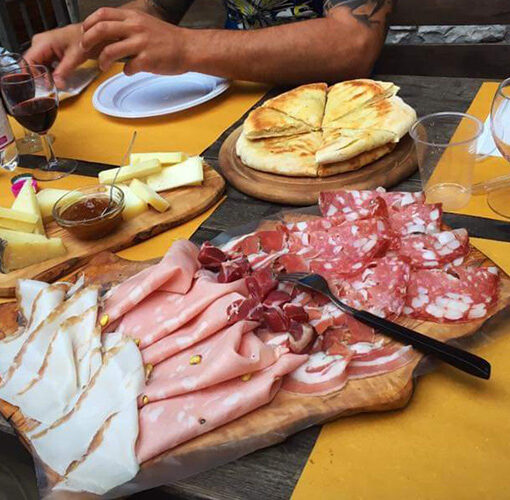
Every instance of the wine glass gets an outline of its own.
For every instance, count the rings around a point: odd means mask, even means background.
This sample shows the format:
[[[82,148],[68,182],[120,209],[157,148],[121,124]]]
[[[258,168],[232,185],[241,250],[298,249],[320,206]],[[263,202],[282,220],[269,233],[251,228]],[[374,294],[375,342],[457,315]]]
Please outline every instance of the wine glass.
[[[15,80],[18,78],[23,78],[23,74],[27,74],[27,69],[28,64],[20,54],[7,52],[2,52],[0,55],[0,76],[8,74],[10,79]],[[41,140],[37,134],[29,131],[23,126],[24,136],[16,141],[18,148],[19,154],[27,154],[39,152],[42,148]],[[6,103],[4,101],[4,107],[9,114]]]
[[[510,77],[500,84],[493,100],[491,111],[491,131],[495,142],[498,149],[504,158],[510,162]],[[510,218],[510,186],[502,187],[495,184],[495,189],[489,191],[487,195],[488,204],[495,212],[505,217]]]
[[[48,132],[57,117],[58,105],[58,92],[49,69],[42,65],[27,65],[27,73],[13,81],[8,78],[10,74],[4,75],[0,78],[0,87],[3,98],[11,115],[23,126],[38,134],[42,137],[47,162],[33,175],[36,180],[45,181],[59,179],[73,172],[76,166],[76,162],[63,159],[56,159],[51,142],[48,137]]]

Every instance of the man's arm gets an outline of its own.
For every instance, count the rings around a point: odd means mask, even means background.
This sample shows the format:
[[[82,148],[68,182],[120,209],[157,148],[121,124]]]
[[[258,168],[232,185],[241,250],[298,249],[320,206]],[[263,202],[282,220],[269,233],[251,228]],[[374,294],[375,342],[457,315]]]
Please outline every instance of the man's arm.
[[[236,79],[291,84],[322,80],[331,81],[368,76],[384,42],[386,31],[386,19],[392,8],[392,0],[331,0],[326,3],[327,15],[323,18],[249,31],[211,30],[191,30],[165,24],[153,18],[128,11],[120,12],[115,9],[101,9],[84,21],[83,45],[88,51],[103,43],[105,38],[119,40],[101,51],[100,62],[102,68],[107,69],[114,61],[124,57],[132,58],[125,68],[127,74],[143,71],[171,74],[187,71],[198,71]]]

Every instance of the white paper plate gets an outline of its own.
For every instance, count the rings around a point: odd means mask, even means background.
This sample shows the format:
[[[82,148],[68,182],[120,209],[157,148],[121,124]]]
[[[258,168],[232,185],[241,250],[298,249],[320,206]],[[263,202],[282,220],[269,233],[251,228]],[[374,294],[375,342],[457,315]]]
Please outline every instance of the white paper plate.
[[[228,80],[214,76],[191,72],[173,76],[156,75],[142,72],[131,76],[120,73],[102,83],[95,92],[93,98],[93,105],[98,111],[111,116],[123,118],[141,118],[169,114],[193,107],[210,100],[224,92],[230,85]]]

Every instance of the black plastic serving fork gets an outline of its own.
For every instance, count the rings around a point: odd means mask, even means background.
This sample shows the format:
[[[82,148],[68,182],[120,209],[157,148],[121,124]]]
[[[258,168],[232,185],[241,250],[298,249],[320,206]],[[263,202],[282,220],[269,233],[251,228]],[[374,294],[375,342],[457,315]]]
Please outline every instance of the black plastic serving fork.
[[[402,343],[411,345],[423,353],[432,355],[453,366],[469,374],[485,379],[490,379],[491,366],[486,360],[466,351],[417,332],[366,311],[355,309],[341,301],[332,293],[326,280],[318,274],[302,273],[288,273],[275,276],[280,281],[288,281],[316,291],[326,296],[342,311],[353,316],[357,320],[381,331]]]

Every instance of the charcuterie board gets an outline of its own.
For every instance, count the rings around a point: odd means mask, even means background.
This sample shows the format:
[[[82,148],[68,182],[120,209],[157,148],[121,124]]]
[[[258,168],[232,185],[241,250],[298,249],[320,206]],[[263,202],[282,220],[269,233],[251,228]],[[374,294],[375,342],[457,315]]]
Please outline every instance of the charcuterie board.
[[[276,203],[304,206],[317,203],[318,196],[321,191],[330,191],[343,188],[352,189],[372,189],[379,186],[388,187],[394,186],[409,176],[416,170],[417,166],[413,142],[409,135],[405,136],[389,154],[358,170],[321,178],[299,177],[290,177],[258,171],[244,165],[236,153],[236,143],[242,131],[242,126],[232,132],[224,142],[220,150],[219,159],[220,167],[223,174],[232,185],[244,193],[259,199]]]
[[[186,476],[191,470],[195,473],[237,458],[260,448],[280,442],[290,435],[312,425],[323,423],[340,417],[362,412],[382,411],[404,407],[410,399],[414,385],[413,372],[423,356],[416,351],[413,359],[403,367],[390,373],[357,380],[350,380],[342,390],[322,396],[306,396],[280,391],[272,402],[230,423],[181,445],[172,450],[144,463],[138,475],[133,481],[139,484],[154,484],[174,481]],[[97,256],[78,271],[84,274],[87,282],[109,287],[114,283],[124,280],[154,262],[143,263],[126,261],[108,253]],[[441,324],[409,319],[402,320],[403,325],[444,341],[459,338],[474,334],[488,318],[479,320],[453,324]],[[13,334],[17,328],[17,313],[15,304],[0,305],[0,322],[3,335]],[[0,401],[0,411],[5,418],[9,419],[21,436],[31,425],[16,408]],[[492,316],[510,305],[510,279],[502,270],[498,301],[492,312]],[[487,257],[471,246],[465,263],[472,267],[494,265]]]
[[[61,237],[67,250],[65,255],[39,263],[5,274],[0,274],[0,297],[12,297],[17,280],[21,278],[39,279],[45,281],[53,281],[77,268],[87,262],[96,254],[103,251],[117,251],[140,242],[181,224],[204,212],[219,200],[225,188],[225,180],[211,167],[204,164],[204,180],[202,185],[178,188],[160,193],[170,204],[170,209],[162,213],[153,210],[149,210],[123,223],[117,231],[98,240],[90,241],[79,240],[70,233],[60,227],[53,221],[46,225],[47,237]]]

